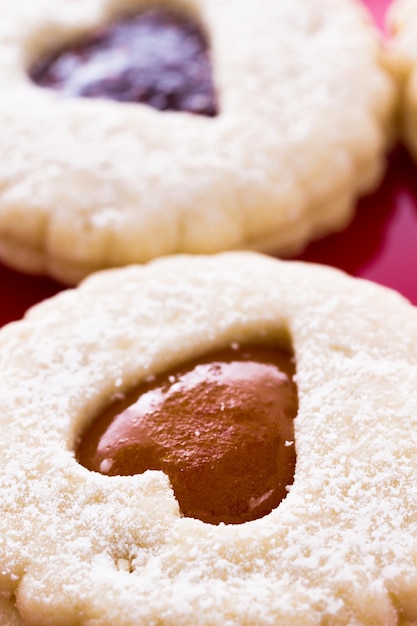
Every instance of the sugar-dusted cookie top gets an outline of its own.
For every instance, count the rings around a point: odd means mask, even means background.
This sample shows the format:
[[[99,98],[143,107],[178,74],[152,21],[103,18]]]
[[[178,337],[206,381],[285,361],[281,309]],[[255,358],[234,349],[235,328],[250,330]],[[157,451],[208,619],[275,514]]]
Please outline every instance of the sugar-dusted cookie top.
[[[402,134],[403,138],[414,155],[417,156],[417,2],[413,0],[396,0],[390,7],[388,22],[392,36],[391,43],[392,52],[390,59],[394,73],[401,88],[401,100]]]
[[[20,616],[27,626],[166,624],[171,625],[296,625],[403,626],[417,621],[417,492],[414,484],[417,468],[417,311],[395,292],[320,266],[279,261],[252,253],[226,253],[212,256],[180,256],[158,260],[146,265],[106,271],[90,277],[78,289],[66,291],[32,309],[23,321],[7,325],[0,333],[0,588],[4,615],[14,607],[16,624]],[[137,428],[136,443],[145,442],[146,453],[161,446],[164,416],[173,421],[169,401],[160,412],[160,397],[165,400],[182,386],[178,371],[185,367],[195,384],[199,370],[187,365],[220,350],[238,350],[238,346],[293,354],[295,373],[266,370],[260,406],[269,394],[291,382],[296,385],[294,433],[280,431],[284,449],[295,450],[296,462],[281,501],[249,521],[202,521],[199,514],[185,512],[163,469],[154,467],[138,446],[131,449],[146,467],[132,475],[112,475],[111,443],[94,472],[80,462],[80,442],[100,416],[139,385],[152,385],[168,372],[171,389],[156,388],[156,395],[143,394],[136,403],[118,410]],[[201,376],[194,388],[209,392],[192,410],[206,403],[208,422],[213,416],[206,396],[212,396],[218,418],[206,455],[195,471],[219,468],[213,456],[224,436],[218,434],[223,414],[244,413],[253,378],[229,368],[229,382],[222,378],[218,355],[205,383]],[[190,471],[191,440],[207,439],[203,423],[186,434],[180,462],[184,472]],[[145,426],[153,413],[160,424],[150,437]],[[226,394],[236,382],[241,386],[243,400]],[[244,439],[239,442],[250,466],[252,457]],[[261,426],[264,414],[244,417]]]
[[[363,5],[351,0],[228,0],[195,0],[157,3],[170,14],[156,25],[139,0],[78,2],[68,0],[1,0],[0,59],[0,143],[3,157],[0,168],[0,257],[12,265],[31,272],[46,272],[72,284],[94,269],[150,260],[155,257],[178,252],[209,253],[232,248],[254,248],[282,255],[299,250],[308,240],[347,224],[358,196],[375,186],[384,166],[384,153],[396,91],[385,69],[379,38]],[[187,62],[182,76],[177,52],[183,28],[186,34],[183,55]],[[163,45],[152,43],[152,32],[163,30]],[[145,84],[132,87],[129,82],[140,73]],[[186,20],[178,30],[171,24],[179,15]],[[143,57],[151,59],[151,69],[142,66]],[[189,66],[196,54],[202,64]]]

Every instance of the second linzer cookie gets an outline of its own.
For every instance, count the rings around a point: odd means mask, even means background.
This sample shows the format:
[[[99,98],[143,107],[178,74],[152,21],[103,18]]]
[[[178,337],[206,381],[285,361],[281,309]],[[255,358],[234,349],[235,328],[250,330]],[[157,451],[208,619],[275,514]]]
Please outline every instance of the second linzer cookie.
[[[0,330],[0,624],[35,626],[149,626],[271,626],[411,626],[417,624],[417,310],[395,292],[324,267],[280,261],[252,253],[227,253],[220,255],[164,258],[143,266],[109,270],[90,277],[78,288],[66,291],[32,309],[25,319]]]
[[[375,185],[381,175],[395,88],[385,70],[378,38],[363,7],[350,0],[228,0],[191,0],[186,3],[162,2],[157,10],[145,10],[142,2],[47,0],[2,0],[0,39],[0,256],[4,261],[23,270],[48,273],[71,284],[98,268],[146,261],[157,256],[179,252],[202,253],[245,247],[281,254],[294,253],[310,239],[347,224],[357,198]],[[157,30],[163,43],[151,40]]]

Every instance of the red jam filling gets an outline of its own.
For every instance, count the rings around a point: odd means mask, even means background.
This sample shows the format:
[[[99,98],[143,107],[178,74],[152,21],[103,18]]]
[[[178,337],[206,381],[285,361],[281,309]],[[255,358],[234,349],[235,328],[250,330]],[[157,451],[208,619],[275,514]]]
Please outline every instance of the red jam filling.
[[[44,58],[28,72],[33,81],[43,87],[52,88],[71,96],[103,98],[124,102],[144,103],[160,110],[184,111],[209,116],[217,115],[217,107],[212,80],[207,42],[200,28],[190,19],[168,11],[155,8],[120,20],[95,32],[67,47]]]
[[[95,419],[81,438],[76,452],[77,460],[88,469],[109,475],[134,475],[150,469],[164,471],[168,476],[183,515],[214,524],[220,523],[237,524],[263,517],[280,504],[293,480],[296,460],[293,421],[298,409],[297,389],[294,380],[294,364],[290,354],[276,347],[249,345],[216,351],[141,385],[122,398],[117,400]]]

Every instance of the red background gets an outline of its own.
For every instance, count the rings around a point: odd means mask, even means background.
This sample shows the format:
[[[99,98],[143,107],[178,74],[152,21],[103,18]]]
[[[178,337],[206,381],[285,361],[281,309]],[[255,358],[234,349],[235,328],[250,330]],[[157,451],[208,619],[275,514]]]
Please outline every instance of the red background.
[[[336,266],[356,276],[363,277],[396,289],[417,305],[417,282],[414,273],[417,267],[417,167],[411,161],[404,148],[398,146],[390,156],[388,170],[384,180],[377,191],[359,202],[355,218],[349,228],[342,232],[325,238],[310,245],[299,258],[304,260]],[[0,265],[0,325],[12,320],[20,318],[28,307],[64,288],[50,279],[23,275]],[[383,28],[384,16],[390,0],[363,0],[370,8],[378,25]]]

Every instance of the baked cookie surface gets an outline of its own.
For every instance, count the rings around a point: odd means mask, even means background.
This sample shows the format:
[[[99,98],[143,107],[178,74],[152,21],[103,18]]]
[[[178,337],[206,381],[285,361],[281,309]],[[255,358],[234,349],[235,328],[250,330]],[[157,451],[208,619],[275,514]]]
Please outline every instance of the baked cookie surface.
[[[391,60],[393,69],[401,88],[401,111],[402,133],[403,138],[415,157],[417,156],[417,37],[417,2],[413,0],[396,0],[390,7],[388,18],[388,23],[392,33],[392,53]]]
[[[142,9],[143,2],[107,0],[84,2],[60,0],[0,0],[2,23],[0,33],[0,143],[2,150],[0,173],[0,258],[24,271],[47,272],[65,282],[74,283],[93,269],[146,261],[161,255],[180,252],[209,253],[232,248],[252,248],[279,254],[293,253],[311,239],[347,224],[358,196],[374,187],[384,166],[384,152],[395,97],[393,84],[386,71],[378,38],[363,7],[349,0],[265,0],[255,4],[249,0],[192,0],[182,3],[162,2],[163,6],[184,11],[201,25],[207,36],[219,113],[212,117],[169,111],[163,113],[145,105],[89,98],[76,98],[36,85],[29,77],[30,69],[46,54],[72,42],[119,17]]]
[[[210,624],[396,626],[417,623],[417,492],[415,488],[417,436],[417,311],[394,292],[328,268],[275,260],[252,253],[226,253],[207,257],[181,256],[157,260],[147,265],[111,270],[89,277],[78,289],[66,291],[30,310],[25,320],[5,326],[0,333],[0,583],[2,624],[53,625]],[[212,524],[182,515],[165,474],[157,470],[131,476],[109,476],[88,470],[76,461],[74,451],[81,432],[114,396],[123,394],[137,384],[202,354],[236,343],[266,344],[292,350],[295,359],[299,406],[295,422],[296,469],[293,483],[279,506],[261,518],[241,524]],[[14,623],[4,616],[14,610]]]

